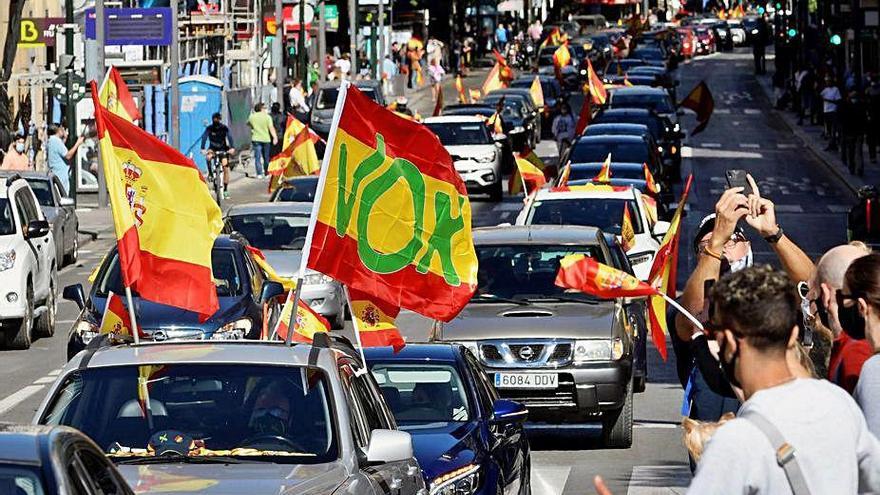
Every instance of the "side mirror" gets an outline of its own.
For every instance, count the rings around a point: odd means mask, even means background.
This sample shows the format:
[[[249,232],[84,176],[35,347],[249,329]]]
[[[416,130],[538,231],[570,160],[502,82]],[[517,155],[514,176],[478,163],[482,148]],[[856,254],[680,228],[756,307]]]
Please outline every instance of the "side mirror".
[[[652,235],[657,238],[661,238],[666,235],[670,227],[670,223],[665,221],[657,221],[654,226],[653,230]]]
[[[75,204],[73,198],[67,197],[66,196],[60,198],[60,206],[74,206]]]
[[[407,460],[413,457],[412,439],[409,433],[397,430],[376,429],[372,431],[367,450],[367,462],[371,464],[378,464],[402,461]]]
[[[26,239],[30,239],[43,237],[49,233],[50,229],[48,221],[44,220],[35,220],[30,222],[27,226],[26,231],[24,236]]]
[[[267,303],[272,299],[280,295],[284,294],[285,290],[282,284],[278,282],[270,281],[266,281],[263,285],[261,294],[260,299],[262,303]]]
[[[490,421],[494,424],[506,424],[519,423],[524,422],[528,415],[528,411],[524,405],[518,402],[504,399],[499,399],[494,401],[493,406],[493,413]]]
[[[66,300],[72,301],[76,303],[80,310],[84,309],[85,305],[85,296],[82,284],[79,283],[71,285],[65,286],[62,293],[62,298]]]

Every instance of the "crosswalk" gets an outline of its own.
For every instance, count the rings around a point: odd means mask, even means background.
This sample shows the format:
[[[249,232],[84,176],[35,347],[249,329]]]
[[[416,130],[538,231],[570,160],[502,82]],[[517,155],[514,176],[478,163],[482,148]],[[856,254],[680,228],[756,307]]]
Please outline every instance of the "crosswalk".
[[[633,467],[627,483],[626,495],[667,495],[684,494],[689,486],[692,476],[688,466],[684,464],[678,465],[641,465]],[[534,495],[561,495],[569,493],[586,494],[593,493],[593,486],[568,486],[573,470],[572,466],[564,466],[536,464],[533,460],[531,475],[531,490]]]

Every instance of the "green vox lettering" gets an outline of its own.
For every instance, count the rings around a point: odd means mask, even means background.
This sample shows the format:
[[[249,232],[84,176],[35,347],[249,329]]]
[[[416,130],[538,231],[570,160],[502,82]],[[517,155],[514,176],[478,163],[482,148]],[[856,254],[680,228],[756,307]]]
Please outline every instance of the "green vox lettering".
[[[464,229],[464,222],[462,216],[462,211],[465,201],[463,197],[457,195],[459,213],[458,217],[453,218],[450,206],[452,202],[450,196],[439,191],[435,196],[435,227],[427,242],[427,250],[419,261],[417,268],[418,273],[427,273],[434,253],[439,254],[444,279],[449,285],[456,286],[460,285],[461,281],[455,269],[452,253],[452,239],[455,234]]]

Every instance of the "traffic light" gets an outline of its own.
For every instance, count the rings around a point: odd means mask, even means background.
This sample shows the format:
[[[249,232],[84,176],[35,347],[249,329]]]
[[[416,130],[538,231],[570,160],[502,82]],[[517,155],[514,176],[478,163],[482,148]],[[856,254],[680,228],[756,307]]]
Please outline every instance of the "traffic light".
[[[765,13],[765,9],[763,6],[759,6],[757,9],[757,13],[760,15],[762,15]]]
[[[842,43],[842,39],[840,35],[838,34],[835,34],[831,35],[830,40],[829,40],[832,45],[838,46]]]
[[[782,9],[782,3],[780,2],[776,2],[774,5],[776,11],[781,11]]]
[[[797,30],[794,28],[789,28],[787,31],[787,33],[790,38],[794,38],[797,34]]]

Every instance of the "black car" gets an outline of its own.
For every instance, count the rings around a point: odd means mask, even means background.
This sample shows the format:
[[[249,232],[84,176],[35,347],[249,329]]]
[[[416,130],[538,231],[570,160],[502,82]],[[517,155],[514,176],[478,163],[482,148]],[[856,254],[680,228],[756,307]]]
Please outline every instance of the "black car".
[[[488,94],[480,102],[494,108],[501,104],[501,111],[502,123],[505,134],[510,138],[513,150],[518,152],[527,147],[534,149],[538,141],[539,122],[538,113],[526,98],[518,98],[511,95],[504,95]]]
[[[648,127],[654,140],[663,148],[662,155],[667,164],[672,166],[667,168],[670,180],[677,180],[680,174],[681,156],[681,140],[685,135],[667,119],[650,110],[639,108],[622,108],[618,109],[602,109],[591,121],[596,124],[601,123],[629,123],[642,124]]]
[[[542,136],[550,136],[552,129],[552,120],[559,114],[560,108],[560,103],[565,100],[565,95],[563,90],[557,79],[551,76],[541,75],[539,79],[544,99],[544,106],[540,108]],[[520,89],[530,89],[534,81],[534,76],[522,76],[511,83],[510,87]]]
[[[301,177],[295,177],[285,180],[272,194],[270,198],[270,202],[313,202],[317,190],[318,176],[303,176]]]
[[[649,63],[641,59],[629,58],[624,59],[616,59],[609,62],[601,72],[603,76],[610,76],[615,75],[624,76],[631,68],[641,66],[650,65]]]
[[[285,291],[280,283],[269,281],[254,260],[246,239],[237,234],[217,236],[211,253],[213,274],[220,309],[203,322],[197,313],[178,308],[141,299],[136,291],[132,291],[133,301],[137,311],[138,324],[146,340],[154,341],[177,340],[225,340],[258,339],[262,337],[264,317],[263,306]],[[72,358],[98,335],[110,292],[125,295],[119,264],[118,250],[114,246],[103,260],[87,298],[81,284],[64,287],[63,298],[76,302],[81,312],[68,333],[67,358]]]
[[[539,108],[537,104],[534,100],[529,89],[520,87],[509,87],[511,88],[498,89],[490,92],[488,96],[493,96],[500,95],[522,101],[529,107],[529,111],[533,112],[537,116],[542,117],[536,119],[537,131],[537,142],[539,142],[543,133],[543,117],[542,112],[543,108]]]
[[[614,163],[628,163],[647,164],[651,171],[662,170],[662,163],[657,149],[652,149],[650,137],[626,135],[603,135],[601,136],[582,136],[576,139],[561,163],[601,163],[605,161],[607,156],[611,155],[612,168]]]
[[[629,53],[630,58],[639,59],[646,61],[651,65],[667,68],[668,57],[661,48],[657,47],[648,46],[646,47],[639,47]]]

